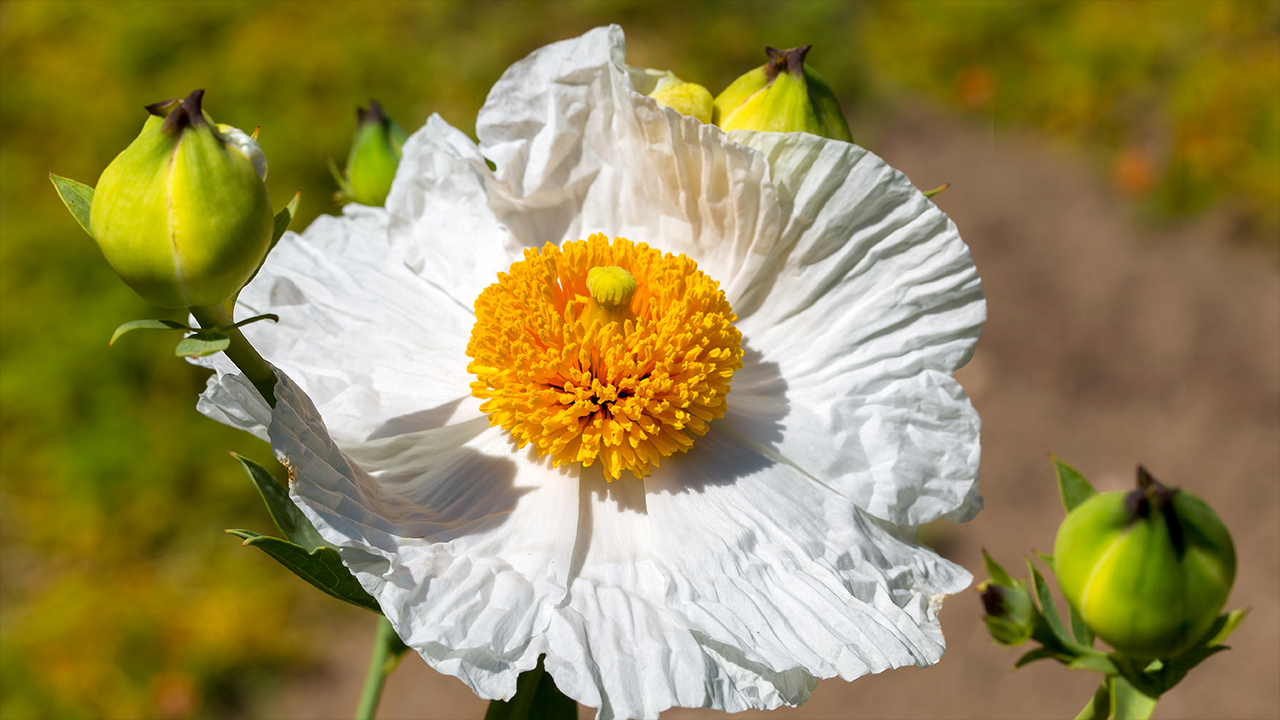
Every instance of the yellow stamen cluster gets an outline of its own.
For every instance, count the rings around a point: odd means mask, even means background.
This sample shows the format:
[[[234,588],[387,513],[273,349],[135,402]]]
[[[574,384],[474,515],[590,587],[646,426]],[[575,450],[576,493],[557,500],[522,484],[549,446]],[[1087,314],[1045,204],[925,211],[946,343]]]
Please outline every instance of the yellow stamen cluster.
[[[556,465],[575,461],[589,467],[599,458],[610,481],[625,469],[642,478],[664,457],[687,450],[708,428],[708,422],[724,415],[732,375],[742,364],[741,333],[731,324],[737,319],[718,284],[700,271],[690,258],[663,253],[644,244],[597,234],[588,239],[530,250],[475,301],[476,321],[466,353],[473,359],[468,368],[478,378],[470,387],[493,424],[508,430],[521,448],[531,442]]]

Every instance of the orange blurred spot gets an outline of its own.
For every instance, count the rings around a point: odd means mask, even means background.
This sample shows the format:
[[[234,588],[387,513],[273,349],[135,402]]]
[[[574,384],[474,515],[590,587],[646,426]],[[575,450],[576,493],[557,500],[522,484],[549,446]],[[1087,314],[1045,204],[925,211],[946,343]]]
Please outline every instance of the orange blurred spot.
[[[1151,188],[1154,177],[1152,163],[1147,153],[1137,148],[1129,148],[1120,152],[1114,164],[1112,174],[1112,180],[1115,187],[1122,192],[1131,196],[1137,196],[1143,194]]]
[[[193,679],[188,673],[177,671],[170,671],[159,674],[153,679],[151,689],[151,700],[155,715],[166,720],[181,720],[194,716],[198,708],[199,695]]]
[[[978,66],[972,66],[962,69],[956,76],[956,92],[961,104],[970,110],[978,110],[988,107],[993,99],[996,90],[994,77],[988,68]]]

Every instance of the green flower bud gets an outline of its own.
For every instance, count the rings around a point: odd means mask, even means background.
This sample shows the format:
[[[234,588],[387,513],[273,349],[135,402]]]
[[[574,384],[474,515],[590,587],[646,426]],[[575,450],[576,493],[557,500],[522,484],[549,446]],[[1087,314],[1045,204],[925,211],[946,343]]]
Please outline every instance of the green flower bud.
[[[1030,638],[1034,629],[1034,606],[1030,595],[1020,582],[1013,587],[987,580],[977,586],[985,611],[984,620],[992,637],[997,643],[1008,646],[1022,645]]]
[[[631,68],[630,70],[635,90],[651,97],[661,105],[672,109],[681,114],[695,118],[704,123],[711,123],[713,111],[713,101],[710,92],[704,86],[682,80],[670,71],[665,71]]]
[[[368,109],[357,108],[357,128],[345,170],[339,174],[331,163],[331,170],[340,188],[334,198],[337,203],[355,202],[371,206],[384,205],[401,158],[403,145],[407,139],[407,133],[384,112],[377,100],[371,100]]]
[[[105,168],[95,189],[89,215],[89,229],[112,268],[141,296],[162,308],[219,305],[247,282],[263,260],[272,239],[274,220],[265,184],[266,160],[254,139],[237,129],[215,125],[201,107],[203,90],[197,90],[180,103],[174,100],[147,106],[151,114],[138,137]]]
[[[1231,537],[1219,518],[1203,501],[1188,492],[1166,488],[1139,466],[1137,491],[1099,494],[1075,507],[1060,526],[1055,543],[1055,566],[1064,595],[1090,629],[1116,649],[1137,659],[1167,658],[1185,651],[1202,639],[1221,611],[1235,577],[1236,559]]]
[[[827,83],[811,68],[803,63],[811,45],[782,51],[766,46],[769,62],[739,77],[713,101],[713,122],[726,131],[738,129],[763,131],[792,132],[800,131],[852,143],[852,137],[837,100]]]

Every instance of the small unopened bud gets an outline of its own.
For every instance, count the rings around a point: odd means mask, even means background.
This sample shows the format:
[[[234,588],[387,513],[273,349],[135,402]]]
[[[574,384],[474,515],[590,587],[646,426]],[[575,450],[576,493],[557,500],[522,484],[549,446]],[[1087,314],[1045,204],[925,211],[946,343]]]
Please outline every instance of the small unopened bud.
[[[767,46],[768,63],[739,77],[714,100],[713,122],[724,130],[747,130],[789,132],[803,132],[852,143],[852,137],[837,100],[827,83],[810,67],[804,64],[810,45],[783,51]]]
[[[1168,658],[1182,653],[1200,641],[1218,617],[1233,583],[1237,561],[1231,537],[1219,518],[1202,500],[1187,492],[1163,486],[1139,466],[1137,490],[1129,493],[1114,492],[1097,495],[1075,507],[1060,526],[1055,543],[1055,566],[1064,595],[1091,630],[1118,650],[1138,659]]]
[[[265,182],[266,160],[254,139],[233,127],[215,125],[201,107],[203,91],[199,89],[182,101],[169,101],[147,106],[151,114],[138,137],[104,169],[93,195],[89,230],[111,266],[133,289],[150,302],[165,307],[216,306],[238,291],[257,269],[270,246],[274,222]]]
[[[713,108],[713,99],[708,89],[701,85],[683,80],[670,71],[665,71],[631,68],[631,76],[636,90],[651,97],[661,105],[672,109],[681,114],[695,118],[704,123],[711,123]]]
[[[997,643],[1008,646],[1022,645],[1030,638],[1034,629],[1034,606],[1027,590],[1019,585],[1012,587],[999,584],[992,580],[988,580],[977,586],[985,611],[984,621],[992,637]]]
[[[340,188],[334,199],[339,203],[354,202],[371,206],[384,205],[402,155],[402,148],[407,138],[407,133],[385,113],[381,105],[375,100],[371,100],[368,109],[357,108],[357,127],[345,170],[340,173],[330,167]]]

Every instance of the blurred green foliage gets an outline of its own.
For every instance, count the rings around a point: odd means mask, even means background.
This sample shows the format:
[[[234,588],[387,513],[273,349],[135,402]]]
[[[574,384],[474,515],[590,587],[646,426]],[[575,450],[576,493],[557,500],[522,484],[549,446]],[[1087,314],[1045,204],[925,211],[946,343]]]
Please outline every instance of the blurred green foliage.
[[[144,317],[184,318],[147,306],[118,280],[60,204],[46,177],[50,170],[90,184],[142,126],[144,104],[207,88],[206,107],[215,119],[249,130],[258,125],[271,167],[268,184],[277,210],[302,188],[299,229],[333,206],[325,154],[343,158],[355,127],[354,107],[375,96],[405,128],[417,128],[432,111],[466,131],[500,71],[538,46],[614,21],[626,28],[632,64],[667,69],[719,91],[739,74],[763,62],[762,46],[816,45],[809,57],[843,100],[856,138],[904,97],[924,97],[974,117],[1051,134],[1094,158],[1118,186],[1161,217],[1226,206],[1255,235],[1270,237],[1280,224],[1280,4],[1273,2],[921,2],[856,4],[841,2],[269,2],[108,3],[7,0],[0,5],[0,561],[0,717],[246,717],[285,670],[314,657],[325,638],[310,634],[317,613],[351,613],[220,531],[232,526],[271,531],[270,520],[228,450],[271,464],[265,444],[201,418],[192,408],[206,373],[171,357],[173,335],[135,333],[108,351],[106,341],[117,324]]]

